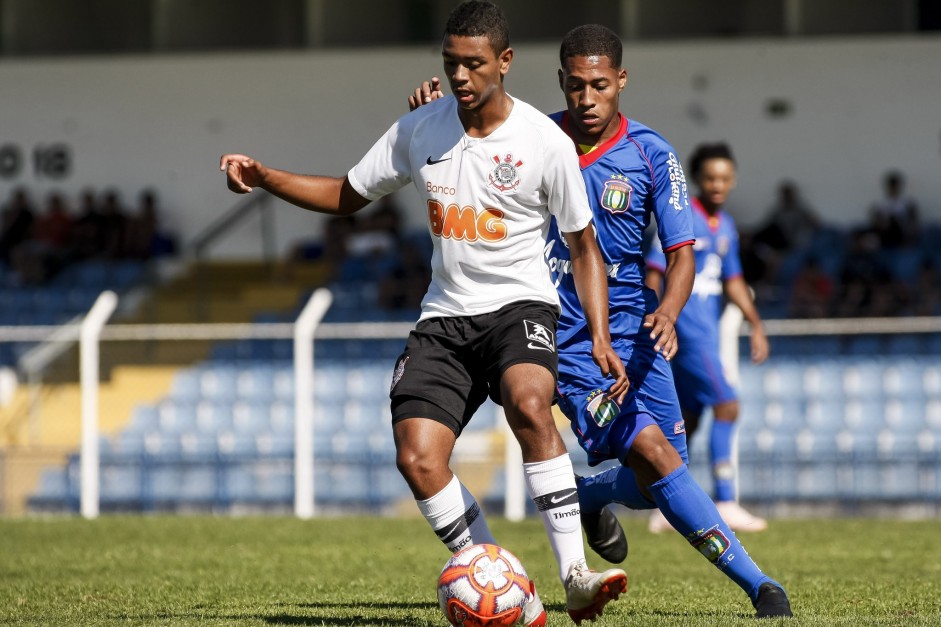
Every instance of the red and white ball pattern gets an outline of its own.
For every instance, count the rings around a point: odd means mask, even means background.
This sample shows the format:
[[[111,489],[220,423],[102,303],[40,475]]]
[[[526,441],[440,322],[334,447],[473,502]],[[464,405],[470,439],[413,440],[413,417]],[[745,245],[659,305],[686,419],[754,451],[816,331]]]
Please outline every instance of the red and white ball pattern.
[[[499,546],[488,544],[476,544],[465,548],[452,556],[445,565],[438,579],[438,595],[439,605],[451,624],[456,627],[507,627],[515,624],[521,615],[530,590],[529,578],[519,559],[509,551]]]

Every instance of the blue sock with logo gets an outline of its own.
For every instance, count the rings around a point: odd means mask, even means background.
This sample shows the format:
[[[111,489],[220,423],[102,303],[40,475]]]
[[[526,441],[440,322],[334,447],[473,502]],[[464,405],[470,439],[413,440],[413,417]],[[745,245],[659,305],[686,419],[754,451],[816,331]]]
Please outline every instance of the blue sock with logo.
[[[735,469],[732,463],[732,452],[737,422],[714,420],[711,427],[710,438],[710,453],[715,490],[715,501],[736,501],[736,484]]]
[[[630,468],[623,466],[617,466],[591,476],[585,477],[578,481],[579,500],[583,512],[597,512],[607,505],[615,502],[636,510],[652,509],[656,507],[655,503],[648,500],[641,492],[633,472]]]
[[[780,586],[760,570],[719,514],[713,502],[706,493],[695,481],[685,465],[650,486],[649,489],[662,513],[675,529],[698,551],[744,590],[752,601],[756,599],[759,586],[767,582]]]

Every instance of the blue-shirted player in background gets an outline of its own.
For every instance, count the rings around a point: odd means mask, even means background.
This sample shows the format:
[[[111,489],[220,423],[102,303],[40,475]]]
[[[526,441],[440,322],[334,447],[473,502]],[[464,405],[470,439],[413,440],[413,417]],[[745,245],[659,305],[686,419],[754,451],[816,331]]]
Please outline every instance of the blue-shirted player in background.
[[[782,587],[761,571],[720,516],[712,500],[688,473],[684,424],[668,359],[678,352],[674,324],[691,291],[695,270],[692,222],[684,173],[671,145],[655,131],[619,114],[619,96],[628,78],[621,64],[622,46],[617,34],[602,25],[586,25],[571,30],[561,42],[559,81],[567,102],[567,110],[551,116],[575,142],[594,217],[593,223],[608,273],[610,331],[614,348],[626,363],[631,389],[621,406],[605,396],[606,382],[590,370],[591,355],[585,318],[578,302],[570,269],[570,255],[556,227],[550,228],[545,254],[560,294],[561,312],[557,335],[559,358],[559,403],[592,465],[615,458],[622,464],[590,477],[579,478],[578,484],[583,526],[590,546],[608,561],[622,562],[628,549],[622,528],[607,505],[615,501],[635,510],[659,508],[687,541],[746,592],[760,617],[791,616],[789,601]],[[661,299],[646,286],[641,238],[653,215],[657,218],[659,238],[666,251],[665,288]],[[408,103],[413,108],[441,96],[440,83],[435,78],[415,90]]]
[[[723,143],[701,145],[694,152],[689,162],[691,177],[700,191],[691,201],[695,240],[696,274],[692,294],[677,320],[676,330],[681,348],[671,363],[689,440],[696,431],[705,408],[711,407],[714,417],[709,435],[709,449],[716,505],[723,518],[733,530],[758,531],[766,529],[767,522],[744,509],[737,502],[736,476],[733,461],[736,421],[740,412],[737,391],[729,382],[720,361],[719,324],[724,298],[740,308],[751,329],[751,358],[754,363],[762,363],[769,355],[769,344],[759,315],[743,277],[738,245],[738,233],[734,221],[722,208],[736,182],[736,165],[730,148]],[[659,243],[654,237],[646,259],[648,286],[658,292],[662,287],[667,260]],[[650,530],[656,533],[670,528],[669,522],[658,512],[650,518]]]

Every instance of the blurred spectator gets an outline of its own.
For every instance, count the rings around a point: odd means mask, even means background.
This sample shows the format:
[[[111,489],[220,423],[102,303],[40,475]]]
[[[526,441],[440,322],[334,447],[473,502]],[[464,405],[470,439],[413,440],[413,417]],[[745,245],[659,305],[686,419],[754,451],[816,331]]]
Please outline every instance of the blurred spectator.
[[[941,315],[941,273],[936,263],[930,257],[925,257],[922,261],[913,289],[915,297],[914,302],[913,314],[920,316],[932,316]]]
[[[759,228],[754,237],[756,243],[764,244],[779,252],[789,252],[803,248],[809,244],[814,234],[820,227],[820,222],[814,210],[804,203],[794,182],[790,181],[783,181],[778,188],[778,197],[775,205],[773,205],[763,226]]]
[[[889,315],[882,311],[887,301],[894,298],[896,290],[889,270],[882,261],[879,252],[880,243],[877,234],[863,229],[852,232],[850,249],[844,259],[840,275],[841,290],[836,313],[837,317],[847,317],[881,315]]]
[[[132,259],[146,260],[154,254],[155,241],[158,235],[158,221],[156,192],[150,188],[141,192],[139,199],[139,206],[137,212],[127,218],[124,226],[122,251],[125,256]]]
[[[920,223],[918,207],[914,199],[904,193],[905,181],[904,177],[900,172],[890,171],[885,175],[884,182],[885,197],[873,205],[870,218],[870,227],[879,238],[881,245],[885,248],[894,248],[912,246],[916,245],[920,236]]]
[[[428,260],[424,258],[421,249],[417,246],[400,246],[397,262],[391,271],[383,277],[379,285],[378,301],[381,308],[388,310],[418,310],[431,280],[431,273]]]
[[[64,197],[58,192],[53,192],[48,197],[45,212],[36,220],[35,233],[36,239],[42,242],[52,250],[64,254],[71,244],[73,225],[73,220]]]
[[[105,219],[99,208],[94,190],[90,189],[84,189],[80,196],[79,214],[76,218],[73,225],[73,239],[72,250],[75,257],[79,259],[87,259],[95,257],[103,249],[104,239]]]
[[[100,234],[102,245],[100,251],[100,256],[111,259],[123,257],[125,238],[125,233],[127,225],[127,215],[121,203],[118,192],[112,189],[106,192],[100,208],[102,230]]]
[[[53,192],[48,197],[45,211],[34,222],[31,237],[17,246],[11,253],[11,264],[24,284],[41,284],[56,274],[66,263],[71,242],[72,220],[63,197],[59,192]]]
[[[27,192],[24,188],[17,188],[13,193],[11,198],[4,209],[0,223],[0,260],[10,264],[13,251],[31,236],[35,218],[35,212]]]
[[[348,237],[346,251],[348,256],[382,255],[394,252],[398,247],[400,236],[400,210],[392,196],[384,196],[378,203],[378,207],[372,212],[361,217],[355,229]]]
[[[808,257],[795,279],[792,286],[789,307],[789,315],[794,318],[824,318],[830,315],[834,293],[834,282],[827,274],[823,272],[816,257]]]

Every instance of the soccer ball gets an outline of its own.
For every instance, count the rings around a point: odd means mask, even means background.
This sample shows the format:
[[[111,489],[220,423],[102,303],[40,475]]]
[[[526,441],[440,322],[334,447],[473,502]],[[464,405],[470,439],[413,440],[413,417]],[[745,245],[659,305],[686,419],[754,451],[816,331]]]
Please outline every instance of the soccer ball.
[[[530,581],[520,560],[506,549],[492,544],[477,544],[466,547],[452,556],[445,565],[438,579],[438,595],[439,605],[451,624],[456,627],[506,627],[514,625],[519,619],[530,592]]]

